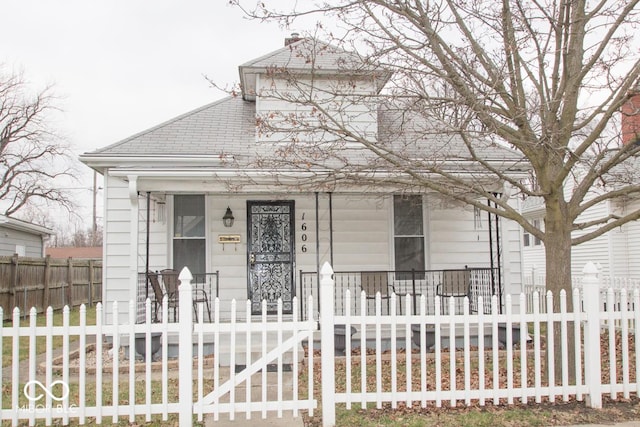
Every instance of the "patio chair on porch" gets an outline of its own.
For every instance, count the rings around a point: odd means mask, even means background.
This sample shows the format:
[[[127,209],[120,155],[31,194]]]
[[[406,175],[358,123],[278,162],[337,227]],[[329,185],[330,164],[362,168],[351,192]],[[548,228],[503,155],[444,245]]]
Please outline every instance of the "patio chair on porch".
[[[180,282],[177,271],[173,269],[166,269],[161,271],[165,287],[169,300],[169,307],[173,307],[174,311],[174,320],[177,319],[176,313],[179,303],[178,304],[179,299],[178,286]],[[194,319],[198,323],[198,310],[197,308],[199,303],[204,303],[209,322],[212,322],[212,317],[209,299],[207,292],[203,288],[193,287],[193,307],[195,315]]]
[[[148,270],[147,275],[148,279],[154,293],[154,306],[153,321],[158,323],[159,319],[159,309],[161,308],[164,295],[164,293],[160,284],[158,276],[159,274]]]
[[[210,323],[212,322],[212,318],[209,300],[207,292],[201,288],[193,288],[193,304],[195,315],[195,321],[198,322],[198,310],[197,308],[199,303],[204,303],[207,315]]]
[[[174,317],[174,321],[178,320],[177,319],[177,312],[179,304],[178,297],[179,297],[178,288],[179,283],[178,274],[177,270],[171,269],[164,269],[160,271],[161,276],[168,302],[168,308],[173,310]]]
[[[366,293],[366,299],[375,301],[376,295],[379,291],[382,301],[386,300],[387,314],[390,314],[390,302],[391,294],[389,286],[387,272],[361,272],[361,289]],[[375,312],[375,305],[374,310]]]
[[[436,295],[440,297],[441,301],[441,313],[444,314],[448,313],[450,297],[454,297],[456,301],[456,312],[459,306],[462,313],[462,306],[458,304],[458,300],[468,296],[470,300],[470,271],[466,269],[464,270],[444,270],[442,273],[442,282],[436,286]]]

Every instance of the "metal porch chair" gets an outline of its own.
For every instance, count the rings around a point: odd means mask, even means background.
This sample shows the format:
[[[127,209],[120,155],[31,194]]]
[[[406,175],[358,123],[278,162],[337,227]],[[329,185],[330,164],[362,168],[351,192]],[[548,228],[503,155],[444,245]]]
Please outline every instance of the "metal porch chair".
[[[165,286],[166,292],[170,301],[169,306],[174,308],[174,321],[176,318],[176,313],[179,303],[179,297],[178,288],[180,281],[178,278],[178,272],[173,269],[166,269],[161,271],[161,272]],[[204,302],[209,321],[210,323],[212,319],[211,309],[208,294],[203,288],[193,287],[193,306],[195,317],[195,321],[198,322],[198,312],[197,305]]]
[[[387,272],[361,272],[361,289],[366,293],[366,299],[375,301],[376,295],[379,291],[382,301],[386,300],[387,314],[390,314],[390,302],[391,294]]]
[[[158,310],[162,305],[164,294],[158,278],[158,273],[147,271],[147,276],[150,283],[152,287],[154,294],[154,310],[153,321],[156,322],[160,321]]]
[[[160,271],[161,276],[168,302],[168,308],[173,310],[174,317],[174,321],[178,320],[177,319],[177,315],[179,304],[179,299],[178,287],[179,283],[178,276],[178,272],[173,269],[164,269]]]
[[[454,297],[456,300],[456,308],[457,306],[457,300],[460,298],[469,297],[470,301],[470,287],[471,277],[469,269],[463,270],[444,270],[442,273],[442,282],[436,286],[436,295],[440,297],[441,301],[441,314],[447,314],[448,310],[450,297]]]

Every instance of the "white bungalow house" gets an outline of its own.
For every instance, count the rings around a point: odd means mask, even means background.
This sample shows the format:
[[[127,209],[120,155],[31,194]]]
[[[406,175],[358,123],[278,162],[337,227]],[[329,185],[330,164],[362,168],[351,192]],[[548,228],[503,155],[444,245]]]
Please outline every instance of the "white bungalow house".
[[[405,190],[381,182],[374,188],[354,182],[322,182],[313,180],[322,174],[318,166],[273,169],[260,161],[272,154],[281,141],[256,129],[259,118],[286,111],[296,111],[296,104],[269,96],[274,87],[287,87],[286,74],[294,71],[306,84],[330,86],[349,77],[349,87],[356,87],[361,100],[380,93],[389,76],[382,70],[347,72],[344,59],[356,56],[315,40],[292,38],[281,48],[238,67],[243,92],[191,111],[114,144],[82,155],[80,160],[103,175],[105,191],[104,284],[103,301],[107,302],[106,321],[111,321],[110,302],[153,297],[155,280],[170,288],[172,275],[161,270],[189,267],[199,285],[198,297],[209,302],[219,296],[221,318],[229,312],[230,300],[251,301],[251,312],[258,313],[265,298],[270,314],[278,297],[282,299],[285,313],[291,313],[293,296],[305,297],[316,292],[318,267],[328,260],[336,272],[337,286],[358,291],[363,288],[380,290],[383,298],[388,292],[435,295],[446,275],[472,285],[464,292],[484,295],[518,293],[522,290],[521,232],[517,224],[484,214],[425,190]],[[377,105],[353,103],[334,114],[358,114],[350,124],[393,143],[392,117]],[[513,152],[493,147],[491,154],[502,163],[513,158]],[[308,61],[302,52],[307,49],[323,49],[316,61]],[[361,154],[353,147],[345,146],[345,155],[357,162]],[[455,151],[455,140],[438,147]],[[300,301],[301,316],[311,315]],[[426,149],[423,156],[438,156]],[[451,168],[459,167],[451,159]]]

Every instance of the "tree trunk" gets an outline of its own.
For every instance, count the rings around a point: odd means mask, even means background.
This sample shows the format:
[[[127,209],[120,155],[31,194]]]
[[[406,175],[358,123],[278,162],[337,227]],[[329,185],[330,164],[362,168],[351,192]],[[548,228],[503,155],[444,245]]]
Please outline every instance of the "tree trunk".
[[[546,279],[546,290],[553,292],[553,307],[547,307],[547,310],[560,311],[560,294],[563,289],[566,293],[567,311],[572,311],[571,241],[571,233],[572,221],[566,210],[566,206],[562,200],[548,200],[546,206],[545,229]],[[569,376],[571,383],[575,378],[575,348],[573,344],[574,337],[572,324],[567,325],[568,354],[562,355],[562,345],[561,326],[560,322],[554,322],[553,333],[554,355],[554,371],[555,377],[553,382],[557,384],[562,378],[562,360],[568,360]],[[551,343],[551,337],[547,336],[547,342]]]

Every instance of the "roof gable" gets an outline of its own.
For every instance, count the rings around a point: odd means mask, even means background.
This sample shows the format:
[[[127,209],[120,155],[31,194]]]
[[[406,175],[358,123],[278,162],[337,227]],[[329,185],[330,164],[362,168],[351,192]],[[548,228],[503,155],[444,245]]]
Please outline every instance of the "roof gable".
[[[391,73],[367,62],[365,58],[354,52],[350,52],[325,42],[312,38],[302,38],[287,45],[277,50],[245,63],[239,66],[239,72],[243,98],[247,100],[255,100],[256,92],[256,80],[258,75],[285,73],[301,76],[313,74],[318,75],[358,75],[364,78],[371,78],[376,79],[378,90],[382,89],[390,77]]]

